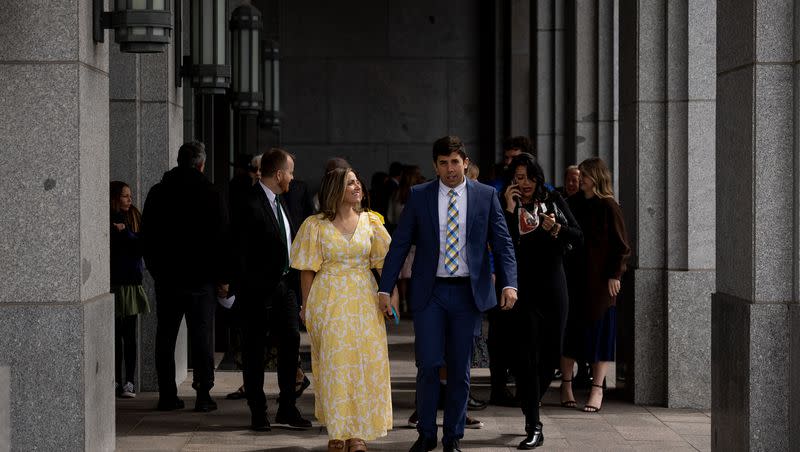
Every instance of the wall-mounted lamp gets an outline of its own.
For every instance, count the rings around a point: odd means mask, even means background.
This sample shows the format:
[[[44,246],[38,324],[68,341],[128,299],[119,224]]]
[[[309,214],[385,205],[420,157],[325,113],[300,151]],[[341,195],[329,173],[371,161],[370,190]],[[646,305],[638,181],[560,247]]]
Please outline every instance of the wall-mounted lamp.
[[[280,89],[279,82],[280,81],[279,54],[278,45],[276,41],[270,41],[264,48],[262,59],[262,89],[264,93],[264,108],[261,115],[261,125],[268,127],[280,127],[280,98],[279,93]]]
[[[260,66],[262,18],[260,11],[247,2],[233,10],[230,22],[232,40],[232,55],[233,77],[231,106],[235,109],[245,113],[258,114],[262,108],[264,96],[260,88],[261,78],[261,64]]]
[[[104,0],[93,0],[93,37],[95,42],[105,42],[105,29],[115,29],[115,42],[119,44],[121,52],[138,53],[159,53],[165,51],[170,40],[172,25],[172,16],[167,0],[113,0],[113,12],[104,12]]]
[[[224,94],[230,85],[231,75],[230,59],[228,51],[228,34],[226,23],[228,0],[190,0],[190,35],[191,55],[179,57],[183,52],[181,43],[176,43],[176,86],[182,86],[182,77],[190,78],[192,88],[199,94]],[[182,26],[180,19],[180,0],[176,0],[176,34],[181,34]]]

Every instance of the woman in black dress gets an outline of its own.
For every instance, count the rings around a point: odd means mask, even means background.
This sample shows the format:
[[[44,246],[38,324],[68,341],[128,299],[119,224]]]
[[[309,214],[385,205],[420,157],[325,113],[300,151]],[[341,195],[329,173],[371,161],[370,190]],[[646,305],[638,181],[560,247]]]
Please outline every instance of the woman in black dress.
[[[593,381],[589,397],[583,409],[584,412],[597,412],[601,410],[603,395],[603,381],[606,375],[609,362],[614,360],[616,331],[616,297],[620,289],[620,280],[626,268],[625,262],[630,254],[627,237],[620,208],[613,196],[610,173],[604,162],[598,158],[591,158],[582,162],[579,167],[581,175],[581,191],[570,198],[570,206],[584,234],[584,246],[578,247],[571,253],[568,271],[570,286],[570,306],[564,353],[561,364],[563,378],[561,392],[563,406],[575,406],[571,383],[573,368],[576,359],[591,364]]]
[[[582,233],[568,206],[559,193],[545,187],[543,171],[530,154],[524,153],[514,157],[509,167],[511,183],[504,193],[506,220],[514,243],[518,268],[518,301],[513,309],[515,324],[513,330],[516,357],[512,369],[516,377],[517,390],[525,420],[527,437],[519,444],[518,449],[533,449],[543,443],[542,425],[539,415],[539,402],[553,379],[553,369],[557,368],[562,350],[562,340],[567,314],[568,299],[567,284],[562,262],[565,249],[569,244],[582,241]]]

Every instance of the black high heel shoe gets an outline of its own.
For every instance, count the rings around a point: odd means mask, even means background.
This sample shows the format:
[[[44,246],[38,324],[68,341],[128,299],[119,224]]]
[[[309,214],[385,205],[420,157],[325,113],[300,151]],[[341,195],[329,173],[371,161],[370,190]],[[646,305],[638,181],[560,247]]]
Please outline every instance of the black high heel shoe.
[[[602,405],[603,389],[603,385],[592,384],[592,389],[596,387],[596,388],[600,388],[601,394],[601,404],[596,405],[598,406],[589,405],[587,400],[587,402],[582,411],[588,413],[596,413],[600,412]],[[591,389],[590,391],[590,397],[591,395]]]
[[[544,438],[542,430],[542,422],[538,422],[534,425],[527,424],[526,429],[527,435],[525,439],[519,443],[517,449],[522,450],[530,450],[540,446],[543,444]]]

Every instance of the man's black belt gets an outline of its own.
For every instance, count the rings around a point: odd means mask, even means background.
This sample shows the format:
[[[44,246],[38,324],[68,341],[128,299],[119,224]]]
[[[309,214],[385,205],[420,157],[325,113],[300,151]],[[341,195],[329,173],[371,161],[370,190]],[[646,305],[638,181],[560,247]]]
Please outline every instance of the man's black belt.
[[[465,276],[463,277],[436,277],[436,282],[446,284],[467,284],[471,281],[469,276]]]

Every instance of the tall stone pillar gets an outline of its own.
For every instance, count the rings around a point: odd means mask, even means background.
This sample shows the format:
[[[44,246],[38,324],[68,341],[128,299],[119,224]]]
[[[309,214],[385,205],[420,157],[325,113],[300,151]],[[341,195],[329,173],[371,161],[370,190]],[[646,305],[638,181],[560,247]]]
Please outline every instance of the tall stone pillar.
[[[618,117],[617,91],[619,74],[617,68],[618,10],[618,0],[573,0],[569,2],[556,2],[555,19],[560,20],[559,8],[563,10],[567,35],[565,42],[569,56],[565,62],[567,86],[565,91],[566,113],[566,150],[560,154],[565,156],[564,161],[554,163],[555,182],[562,183],[565,166],[579,163],[588,157],[602,157],[612,170],[615,182],[617,178],[614,163],[617,157],[619,144],[617,125]]]
[[[142,210],[147,193],[152,186],[159,182],[164,172],[176,165],[177,151],[183,141],[183,123],[182,90],[176,86],[174,75],[174,45],[170,44],[166,53],[140,55],[121,53],[116,45],[110,49],[109,75],[110,79],[110,176],[112,180],[122,180],[130,185],[134,194],[134,204]],[[152,310],[150,314],[139,316],[139,357],[137,364],[138,388],[147,391],[157,391],[154,350],[156,329],[156,300],[151,277],[146,273],[144,282]],[[180,384],[186,377],[187,347],[186,330],[184,321],[176,349],[176,378]]]
[[[714,47],[715,7],[706,1],[672,2],[636,2],[623,0],[620,5],[621,36],[620,75],[621,94],[620,99],[620,201],[625,216],[633,251],[621,304],[622,317],[627,325],[620,344],[627,366],[626,383],[635,403],[662,404],[674,407],[709,407],[710,386],[706,376],[710,363],[710,297],[714,284],[714,239],[715,211],[714,182],[714,130],[715,118]]]
[[[712,450],[796,450],[800,439],[800,304],[800,216],[799,195],[800,163],[798,124],[800,120],[800,84],[798,80],[798,43],[800,39],[799,14],[795,1],[769,2],[743,1],[718,2],[717,57],[717,214],[716,287],[712,307]]]
[[[108,44],[95,45],[92,38],[92,2],[88,0],[56,1],[24,1],[0,2],[0,79],[4,85],[0,93],[0,258],[0,382],[9,396],[0,397],[0,423],[9,422],[11,426],[0,427],[0,444],[8,443],[11,450],[113,450],[115,442],[113,368],[113,297],[109,292],[108,255]]]
[[[533,129],[533,138],[538,154],[538,160],[544,171],[546,180],[553,181],[555,185],[562,185],[563,171],[566,165],[564,128],[565,118],[565,47],[564,2],[560,0],[537,1],[532,21],[536,26],[536,32],[532,36],[532,79]]]
[[[573,85],[572,136],[575,161],[579,162],[589,157],[596,156],[598,149],[598,48],[598,32],[599,28],[598,19],[599,2],[592,0],[575,0],[572,20],[574,24],[573,33],[574,46],[572,55],[574,72]]]
[[[531,0],[510,0],[510,28],[509,32],[510,36],[510,57],[508,64],[509,91],[505,94],[508,101],[507,107],[508,135],[512,136],[521,135],[530,135],[531,129],[531,78],[533,68],[531,58],[531,34],[532,30],[531,23]]]

